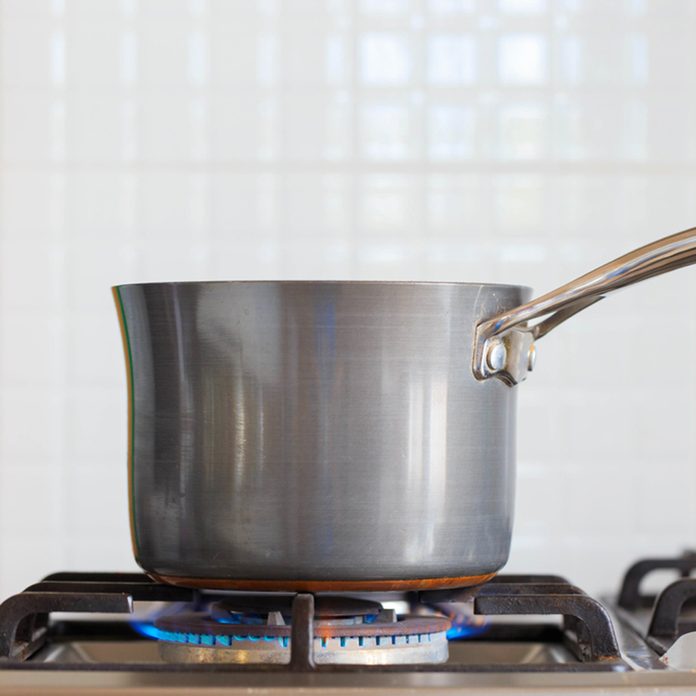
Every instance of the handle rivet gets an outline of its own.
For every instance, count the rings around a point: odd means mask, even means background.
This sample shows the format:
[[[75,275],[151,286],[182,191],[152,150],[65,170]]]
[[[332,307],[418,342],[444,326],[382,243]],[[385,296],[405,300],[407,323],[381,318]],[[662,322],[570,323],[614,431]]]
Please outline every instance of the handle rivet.
[[[536,349],[534,344],[532,344],[529,349],[527,357],[527,370],[531,373],[534,369],[536,361]]]
[[[501,340],[497,339],[492,339],[487,342],[488,343],[486,351],[486,363],[488,368],[493,372],[497,372],[504,368],[507,360],[507,349]]]

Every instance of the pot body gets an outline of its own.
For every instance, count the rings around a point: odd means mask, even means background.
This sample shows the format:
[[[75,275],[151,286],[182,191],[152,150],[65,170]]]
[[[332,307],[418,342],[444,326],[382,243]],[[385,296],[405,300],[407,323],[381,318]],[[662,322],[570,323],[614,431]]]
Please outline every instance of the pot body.
[[[150,574],[166,581],[193,586],[272,589],[382,589],[439,587],[480,583],[503,566],[508,557],[513,513],[516,391],[497,380],[476,381],[471,370],[475,323],[527,301],[528,289],[517,286],[443,283],[305,282],[212,282],[129,285],[115,288],[126,346],[130,391],[130,483],[132,536],[137,562]]]

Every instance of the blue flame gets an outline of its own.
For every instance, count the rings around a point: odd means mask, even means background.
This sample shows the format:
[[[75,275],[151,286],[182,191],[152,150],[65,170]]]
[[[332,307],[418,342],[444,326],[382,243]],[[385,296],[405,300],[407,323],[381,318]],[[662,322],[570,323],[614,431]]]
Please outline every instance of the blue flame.
[[[175,632],[162,629],[147,621],[134,621],[129,624],[136,632],[145,637],[156,640],[194,645],[230,647],[233,642],[247,641],[252,642],[265,642],[272,643],[277,642],[280,647],[289,647],[289,637],[258,636],[246,634],[236,635],[225,635],[203,634],[187,632]]]
[[[488,622],[473,623],[470,617],[462,616],[451,617],[452,623],[451,628],[447,631],[446,636],[448,640],[456,640],[472,638],[480,635],[484,633],[488,630],[489,626]]]
[[[156,639],[160,639],[162,631],[156,627],[152,623],[141,621],[133,621],[129,623],[133,629],[141,635],[148,638]]]
[[[253,625],[265,623],[256,616],[242,616],[232,615],[223,619],[215,618],[216,623],[239,626],[240,634],[214,634],[166,630],[155,625],[153,616],[150,620],[130,621],[130,627],[144,638],[166,642],[211,647],[232,647],[235,642],[256,642],[275,643],[281,648],[289,648],[289,637],[249,635],[244,633],[244,624]],[[456,639],[476,635],[486,629],[485,625],[472,625],[468,617],[453,617],[452,627],[447,634],[448,639]],[[395,635],[382,638],[377,636],[375,641],[378,647],[383,640],[391,640],[392,645],[396,645],[398,638],[404,638],[406,643],[410,643],[412,639],[420,642],[432,640],[432,634],[425,634],[399,636]],[[356,641],[359,647],[365,647],[365,636],[338,636],[340,647],[347,647],[349,641]],[[375,614],[363,616],[363,622],[367,624],[374,623],[379,617]],[[323,648],[327,648],[327,637],[322,637],[318,640]]]

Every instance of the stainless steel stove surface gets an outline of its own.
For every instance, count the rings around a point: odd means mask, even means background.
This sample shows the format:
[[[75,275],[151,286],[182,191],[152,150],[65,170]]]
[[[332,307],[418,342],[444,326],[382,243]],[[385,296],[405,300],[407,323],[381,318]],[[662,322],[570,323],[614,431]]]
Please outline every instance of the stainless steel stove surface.
[[[540,689],[578,693],[604,693],[607,689],[635,693],[696,693],[696,617],[689,603],[696,597],[696,580],[687,577],[696,567],[696,554],[686,554],[678,558],[641,561],[629,569],[617,598],[601,602],[554,575],[503,575],[479,588],[402,594],[342,595],[211,593],[160,585],[140,574],[86,573],[57,573],[0,604],[0,693],[150,693],[207,689],[212,693],[293,693],[306,688],[334,693],[363,692],[538,693]],[[684,576],[664,589],[656,599],[639,593],[642,579],[654,570],[669,568]]]

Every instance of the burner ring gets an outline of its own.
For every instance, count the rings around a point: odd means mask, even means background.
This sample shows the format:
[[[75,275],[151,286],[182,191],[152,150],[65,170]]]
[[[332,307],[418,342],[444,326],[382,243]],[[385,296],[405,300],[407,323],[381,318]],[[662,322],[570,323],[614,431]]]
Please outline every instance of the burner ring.
[[[289,638],[291,633],[291,625],[223,623],[204,613],[190,612],[159,617],[154,623],[155,627],[162,631],[183,636],[203,636],[257,639]],[[407,615],[396,621],[347,624],[338,624],[324,623],[321,619],[315,620],[315,635],[319,638],[345,638],[406,636],[431,634],[445,632],[450,628],[451,623],[447,618],[438,616],[415,616]],[[185,639],[177,642],[189,642]],[[195,639],[191,642],[201,642]]]
[[[447,661],[448,655],[448,642],[445,633],[412,636],[394,636],[390,638],[314,638],[314,659],[317,664],[374,665],[439,664]],[[227,663],[246,664],[288,664],[290,657],[290,642],[289,638],[250,641],[242,639],[233,642],[231,638],[219,637],[212,641],[213,636],[208,636],[208,641],[195,643],[159,642],[160,653],[166,662],[182,664],[223,664]]]

